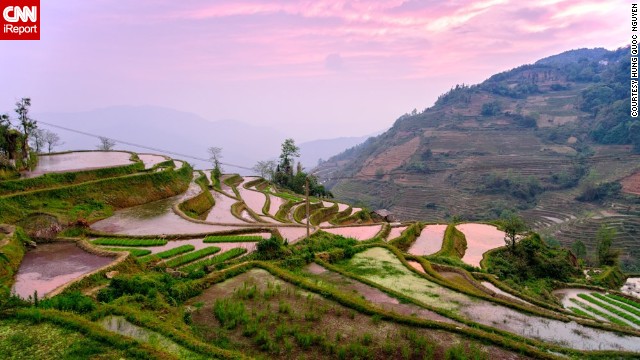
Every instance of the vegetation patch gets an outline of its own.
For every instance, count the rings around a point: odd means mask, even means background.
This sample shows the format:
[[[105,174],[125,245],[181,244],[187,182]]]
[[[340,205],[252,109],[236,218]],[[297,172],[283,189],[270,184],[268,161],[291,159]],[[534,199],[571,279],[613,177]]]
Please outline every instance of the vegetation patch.
[[[183,245],[178,247],[164,251],[151,255],[143,257],[139,259],[142,263],[146,263],[154,261],[158,261],[162,259],[166,259],[177,255],[192,251],[196,248],[192,245]]]
[[[114,251],[127,251],[132,255],[136,257],[140,257],[151,254],[151,250],[145,249],[134,248],[118,247],[109,247],[104,249]]]
[[[220,251],[221,249],[217,247],[208,247],[192,252],[186,254],[169,260],[164,263],[167,267],[174,268],[191,262],[215,253]]]
[[[165,239],[140,239],[118,238],[99,238],[91,242],[95,245],[122,246],[143,247],[148,247],[161,246],[166,245],[168,241]]]
[[[450,224],[445,231],[441,250],[432,255],[437,257],[440,256],[456,258],[460,259],[464,256],[467,246],[466,238],[464,234],[455,227],[455,224]]]
[[[204,243],[215,243],[238,242],[254,242],[258,241],[263,240],[263,237],[258,235],[247,236],[237,235],[227,235],[221,236],[215,235],[217,236],[208,236],[204,238]]]
[[[212,266],[220,264],[226,261],[237,257],[247,252],[247,250],[243,248],[234,248],[220,254],[204,260],[196,262],[180,268],[180,270],[190,273]]]

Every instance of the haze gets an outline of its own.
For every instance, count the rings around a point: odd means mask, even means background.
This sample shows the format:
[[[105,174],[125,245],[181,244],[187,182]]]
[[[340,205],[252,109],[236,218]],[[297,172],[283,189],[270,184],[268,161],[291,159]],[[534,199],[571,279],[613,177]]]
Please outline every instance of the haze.
[[[41,19],[42,27],[41,41],[2,41],[0,64],[3,85],[0,89],[0,112],[11,112],[16,100],[24,96],[33,97],[33,113],[86,111],[113,106],[159,106],[194,113],[210,121],[235,120],[254,125],[271,127],[299,141],[344,136],[361,136],[385,129],[399,116],[416,108],[420,110],[433,104],[438,95],[457,83],[476,83],[497,72],[572,48],[593,47],[617,48],[627,42],[629,6],[625,1],[455,1],[214,1],[93,1],[42,1]],[[180,126],[163,123],[157,126]]]

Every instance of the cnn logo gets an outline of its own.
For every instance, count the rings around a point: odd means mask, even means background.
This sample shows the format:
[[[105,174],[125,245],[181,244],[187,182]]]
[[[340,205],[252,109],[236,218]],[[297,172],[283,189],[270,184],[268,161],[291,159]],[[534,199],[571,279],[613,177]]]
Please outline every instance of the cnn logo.
[[[0,40],[40,40],[40,0],[10,0],[10,1],[0,1],[0,8],[2,11],[2,16],[0,19],[1,28],[0,29]]]

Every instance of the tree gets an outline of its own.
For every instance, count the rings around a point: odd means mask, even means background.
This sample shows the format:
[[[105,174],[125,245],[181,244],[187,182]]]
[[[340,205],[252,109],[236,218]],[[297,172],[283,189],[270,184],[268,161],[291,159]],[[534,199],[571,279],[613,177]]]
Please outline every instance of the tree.
[[[508,218],[502,220],[502,224],[505,235],[504,239],[506,244],[512,252],[515,252],[515,248],[518,234],[523,232],[528,229],[526,224],[522,218],[512,213]]]
[[[10,124],[9,120],[9,116],[6,114],[0,114],[0,155],[5,154],[7,159],[9,158],[9,150],[8,141],[7,137]]]
[[[28,150],[28,140],[32,133],[37,127],[37,122],[33,119],[29,117],[29,109],[31,105],[31,98],[22,98],[20,101],[16,102],[16,107],[15,111],[18,115],[18,118],[23,131],[22,144],[22,155],[23,159],[27,159],[29,155]]]
[[[576,240],[572,245],[572,250],[576,257],[580,259],[584,259],[586,256],[586,247],[584,243],[580,240]]]
[[[619,251],[611,249],[613,239],[616,235],[616,229],[602,225],[598,231],[596,235],[597,249],[597,259],[599,266],[612,266],[617,265],[618,261]]]
[[[40,153],[42,148],[45,146],[44,135],[46,130],[38,128],[37,128],[32,131],[32,139],[31,144],[32,148],[35,148],[36,153]]]
[[[209,147],[207,151],[208,151],[209,157],[209,161],[212,163],[214,170],[217,169],[220,171],[222,171],[220,164],[220,160],[222,159],[221,151],[222,153],[222,148],[218,147]]]
[[[287,138],[283,143],[281,147],[280,164],[281,171],[288,175],[292,175],[292,161],[294,157],[300,157],[299,148],[295,145],[295,141],[291,138]]]
[[[59,146],[65,144],[61,140],[58,134],[48,130],[44,130],[43,140],[47,147],[48,153],[51,153],[56,146]]]
[[[113,149],[116,144],[115,140],[105,137],[99,137],[100,143],[97,147],[98,150],[109,151]]]
[[[275,161],[271,160],[267,160],[263,161],[258,161],[252,169],[262,177],[271,181],[273,181],[276,170],[277,165]]]

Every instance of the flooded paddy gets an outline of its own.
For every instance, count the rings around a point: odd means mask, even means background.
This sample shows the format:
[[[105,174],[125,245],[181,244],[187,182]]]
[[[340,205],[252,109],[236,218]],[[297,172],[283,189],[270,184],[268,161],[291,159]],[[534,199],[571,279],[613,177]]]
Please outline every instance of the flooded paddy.
[[[86,252],[71,242],[43,244],[26,253],[16,275],[16,281],[12,290],[23,299],[34,295],[35,290],[42,297],[62,285],[92,271],[107,265],[115,260],[110,257],[102,257]]]
[[[426,255],[431,255],[441,250],[444,235],[447,225],[427,225],[422,231],[414,243],[407,252],[411,254],[419,256]]]
[[[269,195],[270,199],[270,203],[269,212],[270,215],[275,216],[279,209],[282,204],[286,203],[286,200],[280,197],[273,195]]]
[[[587,350],[617,350],[640,351],[640,337],[632,336],[622,336],[617,333],[592,328],[572,322],[567,323],[557,320],[521,313],[513,309],[488,301],[477,299],[441,286],[419,276],[405,267],[394,254],[383,248],[373,248],[357,254],[348,262],[344,269],[348,270],[355,267],[359,273],[366,272],[369,280],[418,300],[431,306],[442,309],[451,310],[472,321],[504,330],[522,336],[576,349]]]
[[[395,227],[391,228],[391,230],[387,238],[389,240],[391,240],[400,236],[403,231],[406,230],[407,226],[402,226],[400,227]]]
[[[99,221],[90,226],[93,230],[106,233],[133,235],[192,234],[223,231],[242,228],[235,226],[215,225],[198,223],[187,220],[174,213],[173,206],[189,198],[198,194],[201,190],[197,184],[192,183],[187,191],[183,194],[137,206],[116,211],[113,216]]]
[[[480,267],[480,262],[484,253],[490,250],[498,247],[505,246],[505,240],[504,242],[505,233],[499,230],[493,225],[467,223],[458,225],[455,227],[465,235],[467,243],[467,248],[462,261],[473,266]]]
[[[381,229],[381,225],[375,225],[371,226],[358,226],[346,227],[326,228],[322,230],[324,231],[333,234],[342,236],[348,238],[352,238],[361,241],[370,239],[374,237],[379,233]]]
[[[266,201],[266,195],[263,193],[257,191],[244,188],[244,184],[248,181],[252,181],[256,179],[252,178],[245,178],[245,182],[239,186],[237,189],[241,197],[249,209],[250,208],[255,214],[263,214],[262,209]]]
[[[133,163],[130,159],[132,154],[125,152],[112,151],[108,152],[98,151],[91,151],[89,152],[75,152],[52,155],[38,155],[38,166],[32,171],[23,173],[23,177],[29,178],[39,176],[48,173],[79,171],[101,168],[113,167],[127,165]]]
[[[578,296],[582,294],[587,295],[594,299],[593,293],[594,294],[606,295],[604,293],[591,290],[576,288],[565,288],[563,289],[559,289],[552,292],[562,303],[563,306],[568,309],[572,307],[577,308],[585,312],[589,313],[589,315],[600,320],[612,322],[605,317],[611,317],[637,329],[640,327],[632,322],[614,313],[608,309],[604,308]],[[606,301],[596,298],[595,300],[605,305],[615,309],[632,317],[638,317],[619,307],[625,305],[613,299]],[[605,315],[598,314],[575,303],[577,301],[588,306]]]
[[[138,154],[139,159],[144,163],[145,167],[145,169],[149,169],[153,167],[159,163],[164,162],[169,160],[171,159],[165,156],[152,154]]]
[[[117,316],[108,316],[100,321],[99,324],[107,330],[147,343],[159,350],[169,353],[176,356],[181,359],[208,359],[209,357],[198,354],[181,346],[164,336],[155,332],[133,324],[128,321],[123,317]]]
[[[283,238],[287,240],[289,244],[295,243],[305,238],[306,236],[306,227],[278,227],[278,231],[279,231]],[[312,227],[310,230],[310,234],[314,234],[314,230]]]
[[[211,209],[207,215],[206,221],[216,223],[233,223],[244,224],[245,222],[239,219],[232,214],[231,209],[232,205],[239,201],[238,200],[230,197],[219,192],[215,191],[211,191],[215,201],[215,205]]]
[[[420,263],[416,261],[408,260],[409,266],[410,264],[413,268],[422,273],[426,273],[423,267]]]
[[[346,293],[356,293],[362,296],[368,301],[386,310],[389,310],[401,315],[414,316],[425,319],[449,323],[453,323],[458,324],[458,322],[431,311],[412,304],[404,304],[380,290],[376,288],[360,282],[353,280],[338,273],[329,270],[315,263],[311,263],[304,269],[309,273],[317,276],[317,278],[336,287],[338,289]]]
[[[621,287],[620,291],[629,295],[636,297],[640,299],[640,278],[638,277],[631,277],[626,280],[625,284]]]
[[[190,245],[194,246],[194,251],[213,246],[220,247],[222,252],[234,248],[242,248],[246,249],[250,252],[255,250],[256,242],[242,242],[204,243],[202,238],[193,238],[195,239],[175,240],[169,240],[166,245],[143,248],[149,250],[153,254],[186,245]],[[243,236],[261,236],[264,238],[268,238],[272,235],[269,233],[254,233],[250,234],[243,234]],[[118,246],[102,246],[108,248],[118,248]],[[127,248],[126,246],[122,248]]]
[[[520,298],[500,289],[490,282],[486,281],[482,281],[481,284],[482,285],[488,289],[495,292],[496,293],[528,305],[535,306]]]

